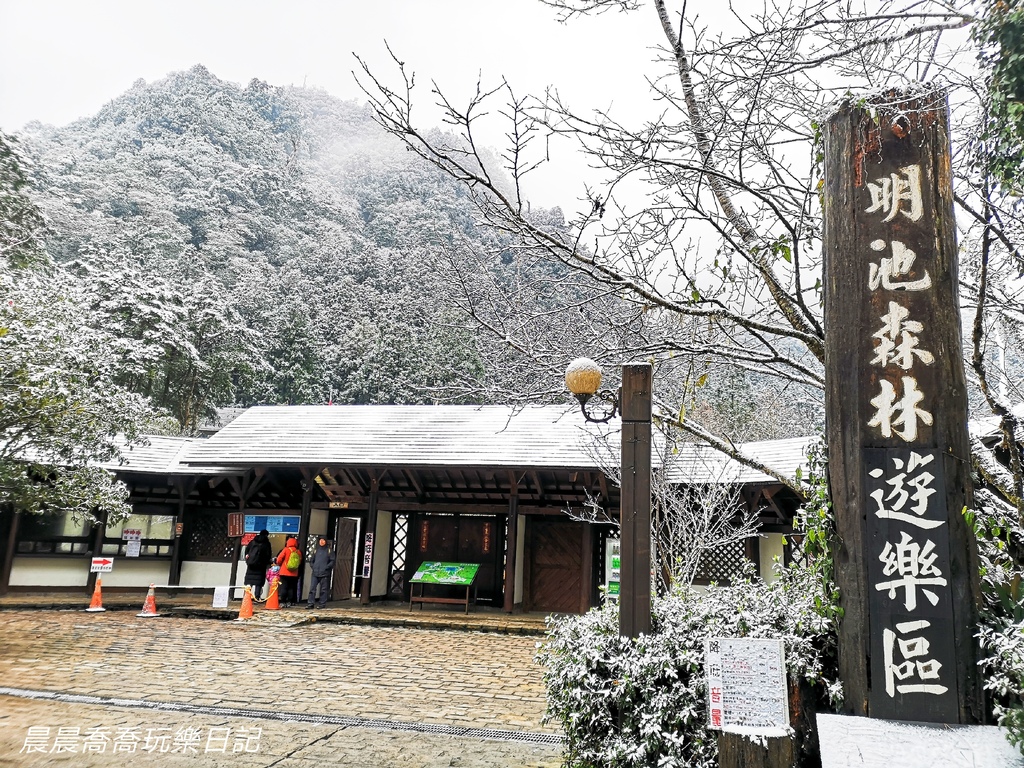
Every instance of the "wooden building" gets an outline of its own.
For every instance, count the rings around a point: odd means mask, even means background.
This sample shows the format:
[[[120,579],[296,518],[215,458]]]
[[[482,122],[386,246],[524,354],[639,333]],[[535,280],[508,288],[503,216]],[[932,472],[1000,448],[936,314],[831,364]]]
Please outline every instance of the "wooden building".
[[[202,587],[240,584],[244,575],[243,542],[261,527],[270,529],[276,552],[294,534],[309,550],[320,535],[334,541],[338,554],[333,590],[334,599],[407,600],[410,576],[423,561],[478,563],[477,601],[508,610],[580,613],[598,602],[604,571],[604,545],[614,526],[581,521],[584,506],[596,504],[617,518],[619,491],[600,468],[618,463],[618,434],[614,426],[587,424],[575,410],[551,406],[368,406],[254,406],[204,439],[157,438],[126,453],[126,463],[113,469],[130,488],[134,516],[121,525],[89,527],[61,518],[4,514],[0,533],[6,540],[0,590],[91,588],[89,561],[94,553],[115,558],[114,571],[104,576],[104,587],[143,588],[150,583]],[[766,531],[758,545],[710,561],[708,578],[725,579],[741,557],[754,558],[767,574],[773,556],[783,556],[782,535],[787,530],[796,501],[771,478],[738,466],[707,450],[690,445],[669,471],[675,483],[726,482],[743,484],[746,503],[760,512]],[[806,439],[748,445],[763,461],[790,473],[802,461]],[[126,529],[142,540],[138,557],[127,557]]]

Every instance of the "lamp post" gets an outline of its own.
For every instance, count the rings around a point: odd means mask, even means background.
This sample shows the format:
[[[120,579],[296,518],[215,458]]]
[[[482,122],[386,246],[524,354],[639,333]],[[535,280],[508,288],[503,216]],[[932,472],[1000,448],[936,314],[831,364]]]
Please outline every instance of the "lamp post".
[[[617,414],[622,418],[621,447],[620,527],[622,542],[620,578],[620,634],[630,638],[651,632],[651,429],[653,369],[650,363],[630,363],[622,365],[622,384],[618,393],[599,391],[602,376],[600,367],[590,359],[580,358],[570,363],[565,374],[567,387],[578,398],[585,420],[598,423],[606,423]]]

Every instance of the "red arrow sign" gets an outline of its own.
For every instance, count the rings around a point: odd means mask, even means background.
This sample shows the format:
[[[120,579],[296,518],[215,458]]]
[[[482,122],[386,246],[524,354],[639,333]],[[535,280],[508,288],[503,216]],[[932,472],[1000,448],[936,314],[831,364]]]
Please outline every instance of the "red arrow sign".
[[[94,559],[93,562],[98,565],[107,565],[112,563],[113,561],[109,559]]]

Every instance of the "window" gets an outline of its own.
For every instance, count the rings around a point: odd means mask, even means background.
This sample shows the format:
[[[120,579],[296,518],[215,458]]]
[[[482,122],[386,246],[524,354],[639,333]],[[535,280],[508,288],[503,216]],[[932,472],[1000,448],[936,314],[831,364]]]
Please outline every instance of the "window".
[[[61,515],[47,514],[22,514],[19,519],[17,553],[22,554],[84,554],[89,552],[91,523],[84,519],[77,519],[66,513]]]
[[[105,530],[101,554],[125,556],[128,542],[123,538],[124,530],[139,531],[141,540],[140,556],[170,556],[173,546],[175,515],[141,514],[131,514],[124,522],[108,525]]]

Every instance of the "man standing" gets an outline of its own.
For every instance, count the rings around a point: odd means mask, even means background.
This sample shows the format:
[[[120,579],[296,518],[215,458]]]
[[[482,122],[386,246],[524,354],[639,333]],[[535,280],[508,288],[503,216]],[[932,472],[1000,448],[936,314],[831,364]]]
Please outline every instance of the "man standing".
[[[318,541],[316,550],[310,562],[312,573],[312,582],[309,589],[307,608],[313,608],[316,601],[318,587],[320,591],[318,608],[325,608],[328,597],[331,577],[335,562],[335,556],[328,547],[326,539],[321,536]]]

